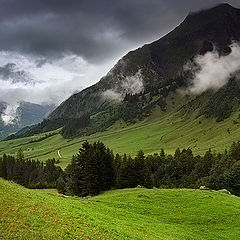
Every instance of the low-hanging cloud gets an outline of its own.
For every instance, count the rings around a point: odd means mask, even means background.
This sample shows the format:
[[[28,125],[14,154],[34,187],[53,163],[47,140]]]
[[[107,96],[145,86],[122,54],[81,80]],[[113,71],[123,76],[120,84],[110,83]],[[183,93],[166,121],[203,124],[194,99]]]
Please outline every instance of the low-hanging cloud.
[[[124,98],[126,93],[135,94],[139,93],[144,90],[143,77],[141,71],[141,69],[139,69],[135,74],[127,76],[125,76],[121,73],[116,76],[113,75],[114,78],[117,78],[116,85],[112,87],[114,88],[109,89],[102,93],[102,96],[106,99],[111,100],[117,102],[122,101]],[[113,74],[111,70],[110,73],[109,72],[108,76]]]
[[[49,103],[57,105],[75,92],[96,83],[112,66],[120,58],[129,51],[160,38],[172,29],[191,11],[213,6],[222,0],[204,0],[200,1],[184,0],[171,0],[167,1],[161,0],[123,0],[119,1],[103,0],[99,1],[95,0],[20,0],[0,0],[0,34],[1,38],[0,45],[0,102],[4,101],[11,105],[6,112],[6,119],[12,119],[14,110],[20,101],[26,101],[41,104]],[[136,89],[141,89],[141,83],[132,82],[131,75],[129,80],[124,83],[122,87],[134,93]],[[104,94],[112,99],[122,99],[123,93],[117,89],[111,89]],[[231,3],[236,7],[240,5],[239,0],[227,0],[226,2]]]
[[[1,115],[1,118],[5,126],[6,125],[15,124],[18,120],[18,115],[17,110],[19,106],[18,104],[13,105],[9,105],[9,103],[4,110]]]
[[[63,58],[53,61],[44,63],[39,66],[40,59],[30,55],[26,55],[10,52],[0,51],[0,67],[3,67],[10,62],[13,67],[12,72],[7,78],[2,78],[0,73],[0,102],[6,102],[10,104],[15,104],[20,101],[25,101],[40,104],[53,104],[58,105],[76,91],[79,91],[88,86],[94,83],[103,76],[112,65],[112,63],[105,64],[98,67],[87,62],[77,55],[67,55]],[[21,75],[21,81],[15,79],[17,72],[25,73]]]
[[[43,105],[50,104],[58,105],[74,93],[83,89],[96,82],[101,76],[105,74],[112,64],[111,62],[103,65],[96,66],[89,63],[79,56],[72,54],[66,55],[62,58],[49,61],[44,61],[44,58],[12,52],[0,51],[0,102],[7,103],[7,107],[1,115],[1,118],[5,124],[13,123],[16,118],[17,109],[22,101]]]
[[[229,79],[237,73],[240,69],[240,47],[239,43],[233,43],[230,47],[232,52],[228,55],[224,56],[219,55],[216,49],[212,52],[208,52],[202,56],[200,55],[196,57],[192,63],[188,63],[185,67],[185,70],[192,71],[193,75],[192,83],[188,90],[189,91],[194,94],[200,94],[210,89],[215,90],[219,89],[228,83]]]

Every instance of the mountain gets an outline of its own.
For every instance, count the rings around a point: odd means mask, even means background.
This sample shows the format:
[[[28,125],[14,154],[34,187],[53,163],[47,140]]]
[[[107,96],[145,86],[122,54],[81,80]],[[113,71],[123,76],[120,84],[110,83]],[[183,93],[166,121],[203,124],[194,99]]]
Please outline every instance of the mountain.
[[[2,139],[6,137],[10,134],[14,133],[27,126],[35,124],[40,122],[45,118],[53,111],[54,107],[53,105],[40,105],[27,102],[21,102],[14,110],[14,107],[6,103],[2,102],[0,104],[0,113],[1,117],[0,124],[0,138]]]
[[[0,78],[4,80],[12,83],[16,83],[31,84],[32,79],[31,79],[30,75],[26,72],[22,70],[17,70],[17,67],[15,63],[9,63],[1,67],[0,68]]]
[[[195,111],[196,117],[203,115],[221,121],[230,116],[236,105],[236,101],[240,101],[240,89],[238,81],[233,77],[229,83],[217,91],[207,91],[199,95],[192,95],[186,98],[182,96],[180,101],[177,95],[178,89],[188,88],[191,84],[192,73],[185,70],[186,64],[193,61],[196,56],[202,56],[206,53],[216,51],[221,56],[226,56],[232,52],[230,46],[233,41],[240,41],[240,9],[234,8],[228,4],[221,4],[213,8],[189,14],[179,26],[162,38],[152,43],[130,52],[119,61],[107,75],[94,85],[72,96],[64,102],[50,114],[46,120],[26,133],[25,135],[52,130],[63,127],[62,134],[65,137],[71,137],[75,135],[88,135],[98,131],[105,130],[121,118],[126,124],[130,124],[140,121],[150,114],[156,107],[160,107],[162,113],[173,110],[169,107],[169,96],[172,96],[175,102],[182,102],[178,109],[184,114],[189,114]]]

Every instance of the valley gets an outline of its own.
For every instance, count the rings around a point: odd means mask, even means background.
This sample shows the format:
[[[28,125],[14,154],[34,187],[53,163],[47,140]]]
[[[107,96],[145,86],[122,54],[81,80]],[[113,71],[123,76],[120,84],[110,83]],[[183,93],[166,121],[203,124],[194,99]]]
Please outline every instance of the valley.
[[[162,31],[152,37],[152,42],[143,45],[140,38],[135,30],[143,14],[130,14],[131,31],[123,32],[124,24],[110,21],[119,12],[124,15],[123,1],[114,3],[114,8],[108,9],[109,3],[102,10],[100,19],[94,17],[99,13],[90,6],[91,11],[85,15],[87,4],[69,0],[71,7],[60,2],[54,7],[54,0],[46,8],[39,4],[41,24],[29,14],[37,39],[36,43],[28,44],[28,38],[24,37],[24,49],[19,42],[7,53],[0,51],[0,75],[4,93],[10,101],[0,100],[0,210],[0,239],[82,239],[197,240],[240,239],[240,95],[240,8],[236,8],[227,3],[214,6],[210,4],[202,5],[197,11],[179,14],[177,21],[186,16],[179,25],[174,24],[163,37]],[[157,18],[151,21],[144,21],[146,35],[151,34],[146,30],[157,20],[157,31],[162,30],[159,21],[161,5],[157,11]],[[141,0],[141,8],[145,9],[149,5],[153,9],[145,12],[148,20],[154,13],[155,7],[154,0],[144,4]],[[116,62],[116,58],[107,56],[112,52],[123,57]],[[125,54],[131,42],[135,42],[135,49]],[[105,8],[112,13],[103,21]],[[57,27],[51,25],[57,19],[62,24]],[[114,59],[115,65],[106,69]],[[134,11],[139,2],[135,0]],[[85,21],[87,14],[92,18]],[[12,56],[12,62],[5,63]],[[48,24],[41,26],[43,20]],[[26,16],[22,22],[28,22]],[[140,40],[131,40],[133,36]],[[44,40],[54,34],[53,38]],[[60,12],[55,13],[59,6]],[[24,29],[30,35],[31,31]]]
[[[135,156],[138,150],[142,149],[146,155],[149,154],[159,153],[162,147],[168,154],[173,154],[178,146],[180,149],[187,148],[191,148],[194,154],[204,154],[210,148],[214,151],[223,152],[231,145],[233,141],[239,141],[240,131],[238,120],[239,114],[237,111],[229,118],[217,124],[215,119],[207,119],[203,116],[196,119],[177,113],[166,113],[161,117],[161,112],[158,108],[146,119],[133,125],[127,126],[122,121],[117,122],[111,127],[107,131],[101,132],[88,136],[71,139],[64,139],[59,133],[43,140],[34,142],[46,134],[40,134],[35,136],[0,142],[0,154],[5,153],[15,155],[20,147],[23,151],[26,158],[38,159],[42,161],[52,158],[59,159],[61,167],[65,168],[70,163],[72,156],[76,154],[84,141],[87,140],[90,142],[101,141],[116,153],[122,154],[126,153]],[[59,149],[62,157],[60,160],[57,152]]]

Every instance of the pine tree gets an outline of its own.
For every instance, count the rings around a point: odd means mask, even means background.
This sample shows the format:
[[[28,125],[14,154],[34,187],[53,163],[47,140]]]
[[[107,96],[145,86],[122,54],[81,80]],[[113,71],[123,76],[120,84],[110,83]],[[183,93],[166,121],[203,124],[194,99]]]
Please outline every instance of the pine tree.
[[[19,160],[23,160],[24,159],[24,155],[22,149],[20,148],[17,153],[17,159]]]
[[[150,175],[150,171],[145,158],[144,154],[142,150],[140,150],[135,158],[135,162],[136,176],[137,185],[143,185],[141,186],[149,187],[151,184]]]
[[[165,158],[165,154],[164,149],[161,149],[160,156],[160,157],[164,159]]]
[[[66,183],[61,175],[57,180],[57,188],[59,193],[63,193],[64,194],[66,190]]]
[[[67,190],[73,194],[82,196],[91,195],[95,195],[105,190],[109,190],[113,186],[114,180],[113,165],[112,167],[114,157],[111,151],[106,148],[104,144],[99,142],[91,144],[87,142],[84,142],[79,152],[73,159],[71,165],[67,167],[66,171],[67,177]]]

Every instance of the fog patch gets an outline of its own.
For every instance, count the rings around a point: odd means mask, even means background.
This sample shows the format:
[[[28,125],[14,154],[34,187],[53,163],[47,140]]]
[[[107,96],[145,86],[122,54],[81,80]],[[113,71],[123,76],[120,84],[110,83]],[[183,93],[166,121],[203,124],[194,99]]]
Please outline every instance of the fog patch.
[[[227,84],[230,78],[234,76],[240,69],[240,44],[235,42],[230,45],[231,51],[229,55],[224,56],[220,56],[216,49],[212,52],[207,52],[205,55],[201,56],[200,55],[195,57],[194,61],[185,65],[184,68],[185,71],[190,71],[193,75],[191,85],[186,91],[195,94],[200,94],[208,90],[217,90]]]
[[[143,78],[141,72],[141,70],[138,70],[138,71],[135,75],[131,76],[127,76],[121,85],[125,92],[126,93],[130,93],[135,94],[139,93],[144,89],[143,82]]]
[[[106,75],[111,77],[116,78],[115,85],[113,88],[109,89],[102,93],[102,96],[106,99],[119,102],[123,100],[125,96],[126,93],[133,94],[137,94],[144,90],[143,79],[141,71],[141,69],[139,69],[134,75],[125,77],[122,72],[114,77],[113,70],[110,71],[110,74]]]
[[[102,95],[104,98],[105,99],[106,99],[118,102],[122,100],[123,100],[123,98],[122,94],[117,92],[112,89],[110,89],[106,90],[106,91],[102,93]]]
[[[1,120],[3,121],[4,125],[11,125],[15,124],[18,119],[18,115],[17,112],[18,112],[17,110],[20,105],[20,104],[11,105],[7,104],[6,108],[4,110],[1,115]]]

